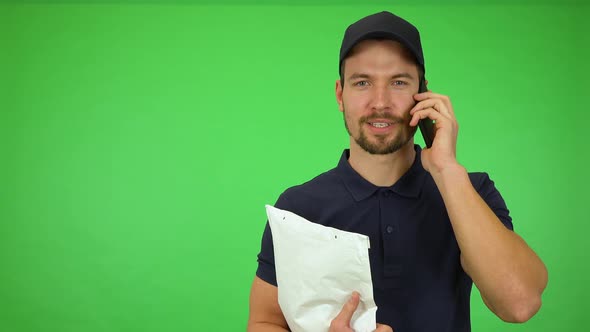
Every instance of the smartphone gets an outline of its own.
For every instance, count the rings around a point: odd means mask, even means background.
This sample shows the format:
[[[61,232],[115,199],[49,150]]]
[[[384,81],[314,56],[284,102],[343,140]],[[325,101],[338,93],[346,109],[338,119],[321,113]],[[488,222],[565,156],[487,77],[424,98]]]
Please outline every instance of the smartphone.
[[[418,125],[425,143],[427,148],[431,148],[434,138],[435,130],[434,125],[434,121],[429,118],[424,119],[420,119]],[[427,90],[424,77],[420,78],[419,93],[426,92]]]

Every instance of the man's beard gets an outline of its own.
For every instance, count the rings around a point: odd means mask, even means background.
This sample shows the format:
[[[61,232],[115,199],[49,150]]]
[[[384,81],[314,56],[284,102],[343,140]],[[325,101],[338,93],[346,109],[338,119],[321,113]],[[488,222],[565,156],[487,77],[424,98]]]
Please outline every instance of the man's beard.
[[[345,126],[349,134],[361,148],[371,154],[381,155],[394,153],[407,144],[413,137],[416,131],[416,127],[409,126],[410,118],[405,119],[400,117],[396,117],[390,114],[384,113],[377,113],[370,116],[366,116],[359,119],[359,137],[354,137],[349,128],[346,118],[346,110],[343,111]],[[384,135],[380,135],[376,136],[377,142],[370,141],[364,130],[364,124],[371,122],[372,119],[386,119],[391,121],[393,126],[394,125],[400,126],[398,133],[392,138],[388,140],[388,136]]]

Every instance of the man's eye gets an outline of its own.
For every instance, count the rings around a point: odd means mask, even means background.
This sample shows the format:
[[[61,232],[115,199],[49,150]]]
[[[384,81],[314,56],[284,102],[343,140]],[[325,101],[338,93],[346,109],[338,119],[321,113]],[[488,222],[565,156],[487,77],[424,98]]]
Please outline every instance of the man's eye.
[[[396,86],[403,86],[407,85],[407,82],[403,81],[401,81],[397,80],[399,81],[394,81],[393,85],[394,84]]]
[[[368,82],[366,81],[360,81],[353,84],[356,86],[363,87],[364,87],[368,85]]]

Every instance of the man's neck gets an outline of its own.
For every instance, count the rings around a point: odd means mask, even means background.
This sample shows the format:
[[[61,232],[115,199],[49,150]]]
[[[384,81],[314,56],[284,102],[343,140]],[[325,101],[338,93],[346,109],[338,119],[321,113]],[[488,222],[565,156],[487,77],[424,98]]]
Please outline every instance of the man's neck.
[[[397,151],[391,154],[383,155],[374,155],[369,153],[360,147],[355,141],[351,139],[350,150],[350,155],[348,161],[353,169],[368,181],[377,186],[384,187],[392,186],[405,174],[412,165],[415,159],[415,154],[413,139]]]

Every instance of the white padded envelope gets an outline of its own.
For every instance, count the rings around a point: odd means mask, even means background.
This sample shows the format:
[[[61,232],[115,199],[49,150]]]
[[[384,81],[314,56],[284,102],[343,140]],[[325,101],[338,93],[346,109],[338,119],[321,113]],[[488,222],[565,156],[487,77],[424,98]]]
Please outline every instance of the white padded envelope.
[[[350,297],[353,291],[360,292],[360,303],[351,321],[351,326],[355,332],[373,332],[376,328],[376,307],[373,297],[368,251],[370,246],[368,237],[364,235],[340,230],[311,222],[291,212],[266,205],[266,209],[273,239],[274,252],[279,304],[291,330],[295,332],[327,332],[331,321],[340,311],[343,305]]]

